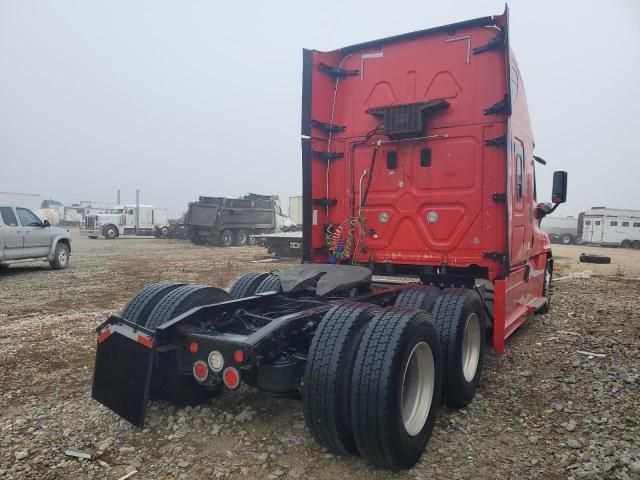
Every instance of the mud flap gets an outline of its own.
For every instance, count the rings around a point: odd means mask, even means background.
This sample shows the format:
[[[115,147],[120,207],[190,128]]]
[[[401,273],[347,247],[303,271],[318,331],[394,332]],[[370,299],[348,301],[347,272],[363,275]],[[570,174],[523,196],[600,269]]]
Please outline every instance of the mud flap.
[[[142,429],[144,425],[155,352],[151,339],[142,335],[132,338],[127,327],[120,329],[113,325],[103,330],[98,339],[92,389],[92,397],[128,421]]]

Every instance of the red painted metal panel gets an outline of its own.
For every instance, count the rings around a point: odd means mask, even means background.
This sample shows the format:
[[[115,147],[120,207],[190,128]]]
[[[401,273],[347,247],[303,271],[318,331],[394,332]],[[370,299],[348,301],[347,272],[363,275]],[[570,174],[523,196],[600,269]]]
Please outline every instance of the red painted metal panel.
[[[353,238],[353,248],[349,258],[357,262],[393,263],[415,265],[484,265],[497,275],[501,266],[499,260],[483,258],[483,251],[505,251],[504,205],[496,202],[492,196],[505,190],[505,150],[500,147],[485,146],[484,141],[504,134],[506,130],[506,113],[486,115],[482,111],[504,98],[506,90],[505,57],[501,49],[473,55],[472,49],[487,43],[500,32],[496,29],[476,26],[449,33],[443,31],[410,40],[388,43],[378,49],[367,48],[344,55],[339,51],[313,54],[311,118],[346,127],[344,131],[329,134],[318,127],[311,130],[313,152],[336,152],[342,157],[328,161],[317,156],[312,161],[312,198],[317,201],[313,207],[311,244],[314,262],[328,261],[326,226],[343,224]],[[450,105],[426,118],[425,138],[396,143],[381,133],[364,138],[379,125],[380,119],[366,112],[369,108],[445,99]],[[335,78],[322,69],[322,64],[358,72],[354,75]],[[397,155],[397,168],[388,168],[387,158],[390,151]],[[425,150],[429,150],[429,164],[420,163]],[[360,205],[369,181],[365,209]],[[329,199],[334,205],[321,204],[320,199]],[[377,153],[376,162],[372,163],[374,149]]]
[[[312,120],[334,125],[330,132],[317,123],[302,130],[311,134],[309,218],[312,230],[305,240],[311,249],[307,257],[318,264],[326,261],[423,266],[453,266],[477,273],[477,266],[486,268],[487,278],[495,283],[494,346],[497,352],[504,352],[504,340],[541,305],[544,270],[551,247],[536,218],[535,163],[533,159],[533,139],[523,82],[508,40],[508,12],[502,15],[358,45],[330,52],[311,52],[308,107]],[[403,137],[384,130],[390,123],[382,122],[379,112],[405,109],[407,105],[444,100],[448,106],[428,113],[419,133]]]

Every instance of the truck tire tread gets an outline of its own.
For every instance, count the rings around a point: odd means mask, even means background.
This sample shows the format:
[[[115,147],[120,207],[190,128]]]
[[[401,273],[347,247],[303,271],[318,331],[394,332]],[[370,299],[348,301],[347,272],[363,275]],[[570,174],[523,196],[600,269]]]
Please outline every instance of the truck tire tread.
[[[121,317],[134,323],[140,325],[144,325],[148,316],[159,301],[163,297],[171,291],[183,285],[182,283],[168,282],[158,282],[146,286],[134,297],[126,305],[121,313]]]
[[[197,405],[220,393],[223,384],[216,385],[212,388],[198,384],[192,376],[180,374],[177,370],[177,352],[173,350],[168,352],[159,352],[157,362],[152,377],[150,392],[152,397],[169,401],[180,406]],[[230,296],[223,290],[214,287],[199,285],[183,285],[171,291],[159,300],[147,318],[146,327],[153,330],[159,326],[194,307],[229,300]]]
[[[237,279],[229,290],[231,297],[235,299],[244,298],[254,295],[260,283],[268,277],[270,273],[262,272],[249,272],[244,274]]]
[[[438,287],[430,286],[414,286],[404,289],[397,297],[394,305],[397,307],[404,307],[415,308],[430,312],[431,312],[437,299],[440,295],[441,291]]]
[[[582,253],[579,258],[580,263],[606,264],[611,264],[611,257],[602,255],[590,254]],[[639,244],[640,246],[640,241]]]
[[[269,274],[269,276],[265,278],[260,282],[255,291],[254,294],[263,293],[273,291],[281,291],[281,286],[279,277],[275,274]]]
[[[313,336],[305,367],[303,393],[303,409],[306,422],[311,433],[318,443],[335,453],[342,454],[356,454],[357,450],[351,429],[350,406],[350,398],[351,376],[355,359],[364,328],[377,308],[367,304],[345,303],[335,306],[325,314]]]
[[[443,392],[447,405],[453,408],[462,408],[472,401],[479,384],[482,370],[484,352],[485,320],[481,299],[475,291],[463,288],[452,288],[444,290],[442,295],[438,299],[433,310],[433,319],[439,334],[440,345],[443,369]],[[466,381],[462,372],[462,346],[466,321],[471,313],[477,313],[480,323],[480,354],[474,378],[470,382]]]
[[[195,307],[225,301],[230,299],[229,294],[223,290],[213,287],[201,285],[183,285],[173,290],[164,296],[155,306],[150,313],[144,326],[152,330],[181,314]]]
[[[375,465],[390,469],[410,468],[419,460],[431,435],[440,401],[441,376],[441,365],[437,332],[427,312],[411,309],[390,308],[377,315],[368,323],[359,347],[354,367],[351,394],[352,427],[357,448],[365,458]],[[425,341],[432,349],[435,375],[431,403],[426,421],[418,434],[411,437],[405,430],[399,406],[406,359],[417,343]]]

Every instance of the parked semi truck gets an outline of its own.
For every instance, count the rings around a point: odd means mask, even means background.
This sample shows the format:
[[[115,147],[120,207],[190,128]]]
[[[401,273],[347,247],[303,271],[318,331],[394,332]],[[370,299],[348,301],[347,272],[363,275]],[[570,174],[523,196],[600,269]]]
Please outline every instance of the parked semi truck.
[[[510,47],[508,12],[502,14],[358,44],[327,52],[303,51],[302,158],[304,213],[303,264],[277,273],[246,273],[227,291],[212,286],[159,283],[147,286],[127,304],[121,314],[110,317],[97,328],[98,339],[92,397],[139,427],[143,426],[148,398],[165,399],[180,405],[193,405],[243,383],[276,395],[300,398],[309,431],[321,445],[338,454],[358,453],[374,464],[393,469],[412,467],[424,451],[442,401],[454,409],[470,404],[480,383],[486,338],[498,353],[505,353],[505,340],[535,312],[548,312],[553,259],[548,236],[540,228],[541,219],[552,210],[536,200],[534,145],[521,74]],[[566,200],[566,172],[555,172],[552,199],[556,206]]]
[[[101,236],[107,239],[114,239],[124,235],[131,235],[146,236],[150,235],[161,236],[165,236],[169,228],[167,209],[157,208],[150,205],[139,205],[139,212],[137,216],[136,212],[138,209],[135,204],[114,208],[103,214],[86,215],[84,219],[84,227],[82,230],[89,238],[96,239]]]
[[[252,236],[273,232],[295,227],[289,218],[282,213],[279,198],[275,196],[248,194],[240,198],[232,198],[200,196],[199,201],[190,203],[184,221],[190,240],[195,244],[202,244],[209,243],[224,246],[243,246],[253,243]]]

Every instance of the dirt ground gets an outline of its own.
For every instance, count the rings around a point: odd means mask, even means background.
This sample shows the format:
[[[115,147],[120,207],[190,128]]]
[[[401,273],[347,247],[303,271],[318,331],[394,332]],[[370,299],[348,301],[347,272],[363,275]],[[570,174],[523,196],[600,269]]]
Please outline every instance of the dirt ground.
[[[507,343],[507,355],[487,354],[479,394],[469,407],[458,411],[441,408],[431,441],[419,464],[410,471],[394,473],[373,468],[357,457],[337,457],[321,449],[307,433],[299,401],[278,399],[246,388],[225,394],[198,408],[181,410],[160,402],[151,403],[145,430],[140,432],[90,398],[96,326],[111,313],[118,313],[129,298],[148,283],[160,280],[179,280],[227,287],[241,272],[277,270],[296,262],[264,262],[264,250],[257,247],[233,248],[196,247],[185,241],[144,239],[87,240],[74,233],[71,266],[65,271],[51,271],[45,263],[35,262],[13,267],[0,274],[0,479],[117,479],[137,469],[132,479],[270,478],[315,479],[483,479],[640,478],[640,251],[569,246],[555,246],[556,268],[551,313],[533,317]],[[576,259],[582,251],[612,255],[612,265],[581,264]],[[90,452],[92,459],[80,459],[64,454],[69,448]]]

